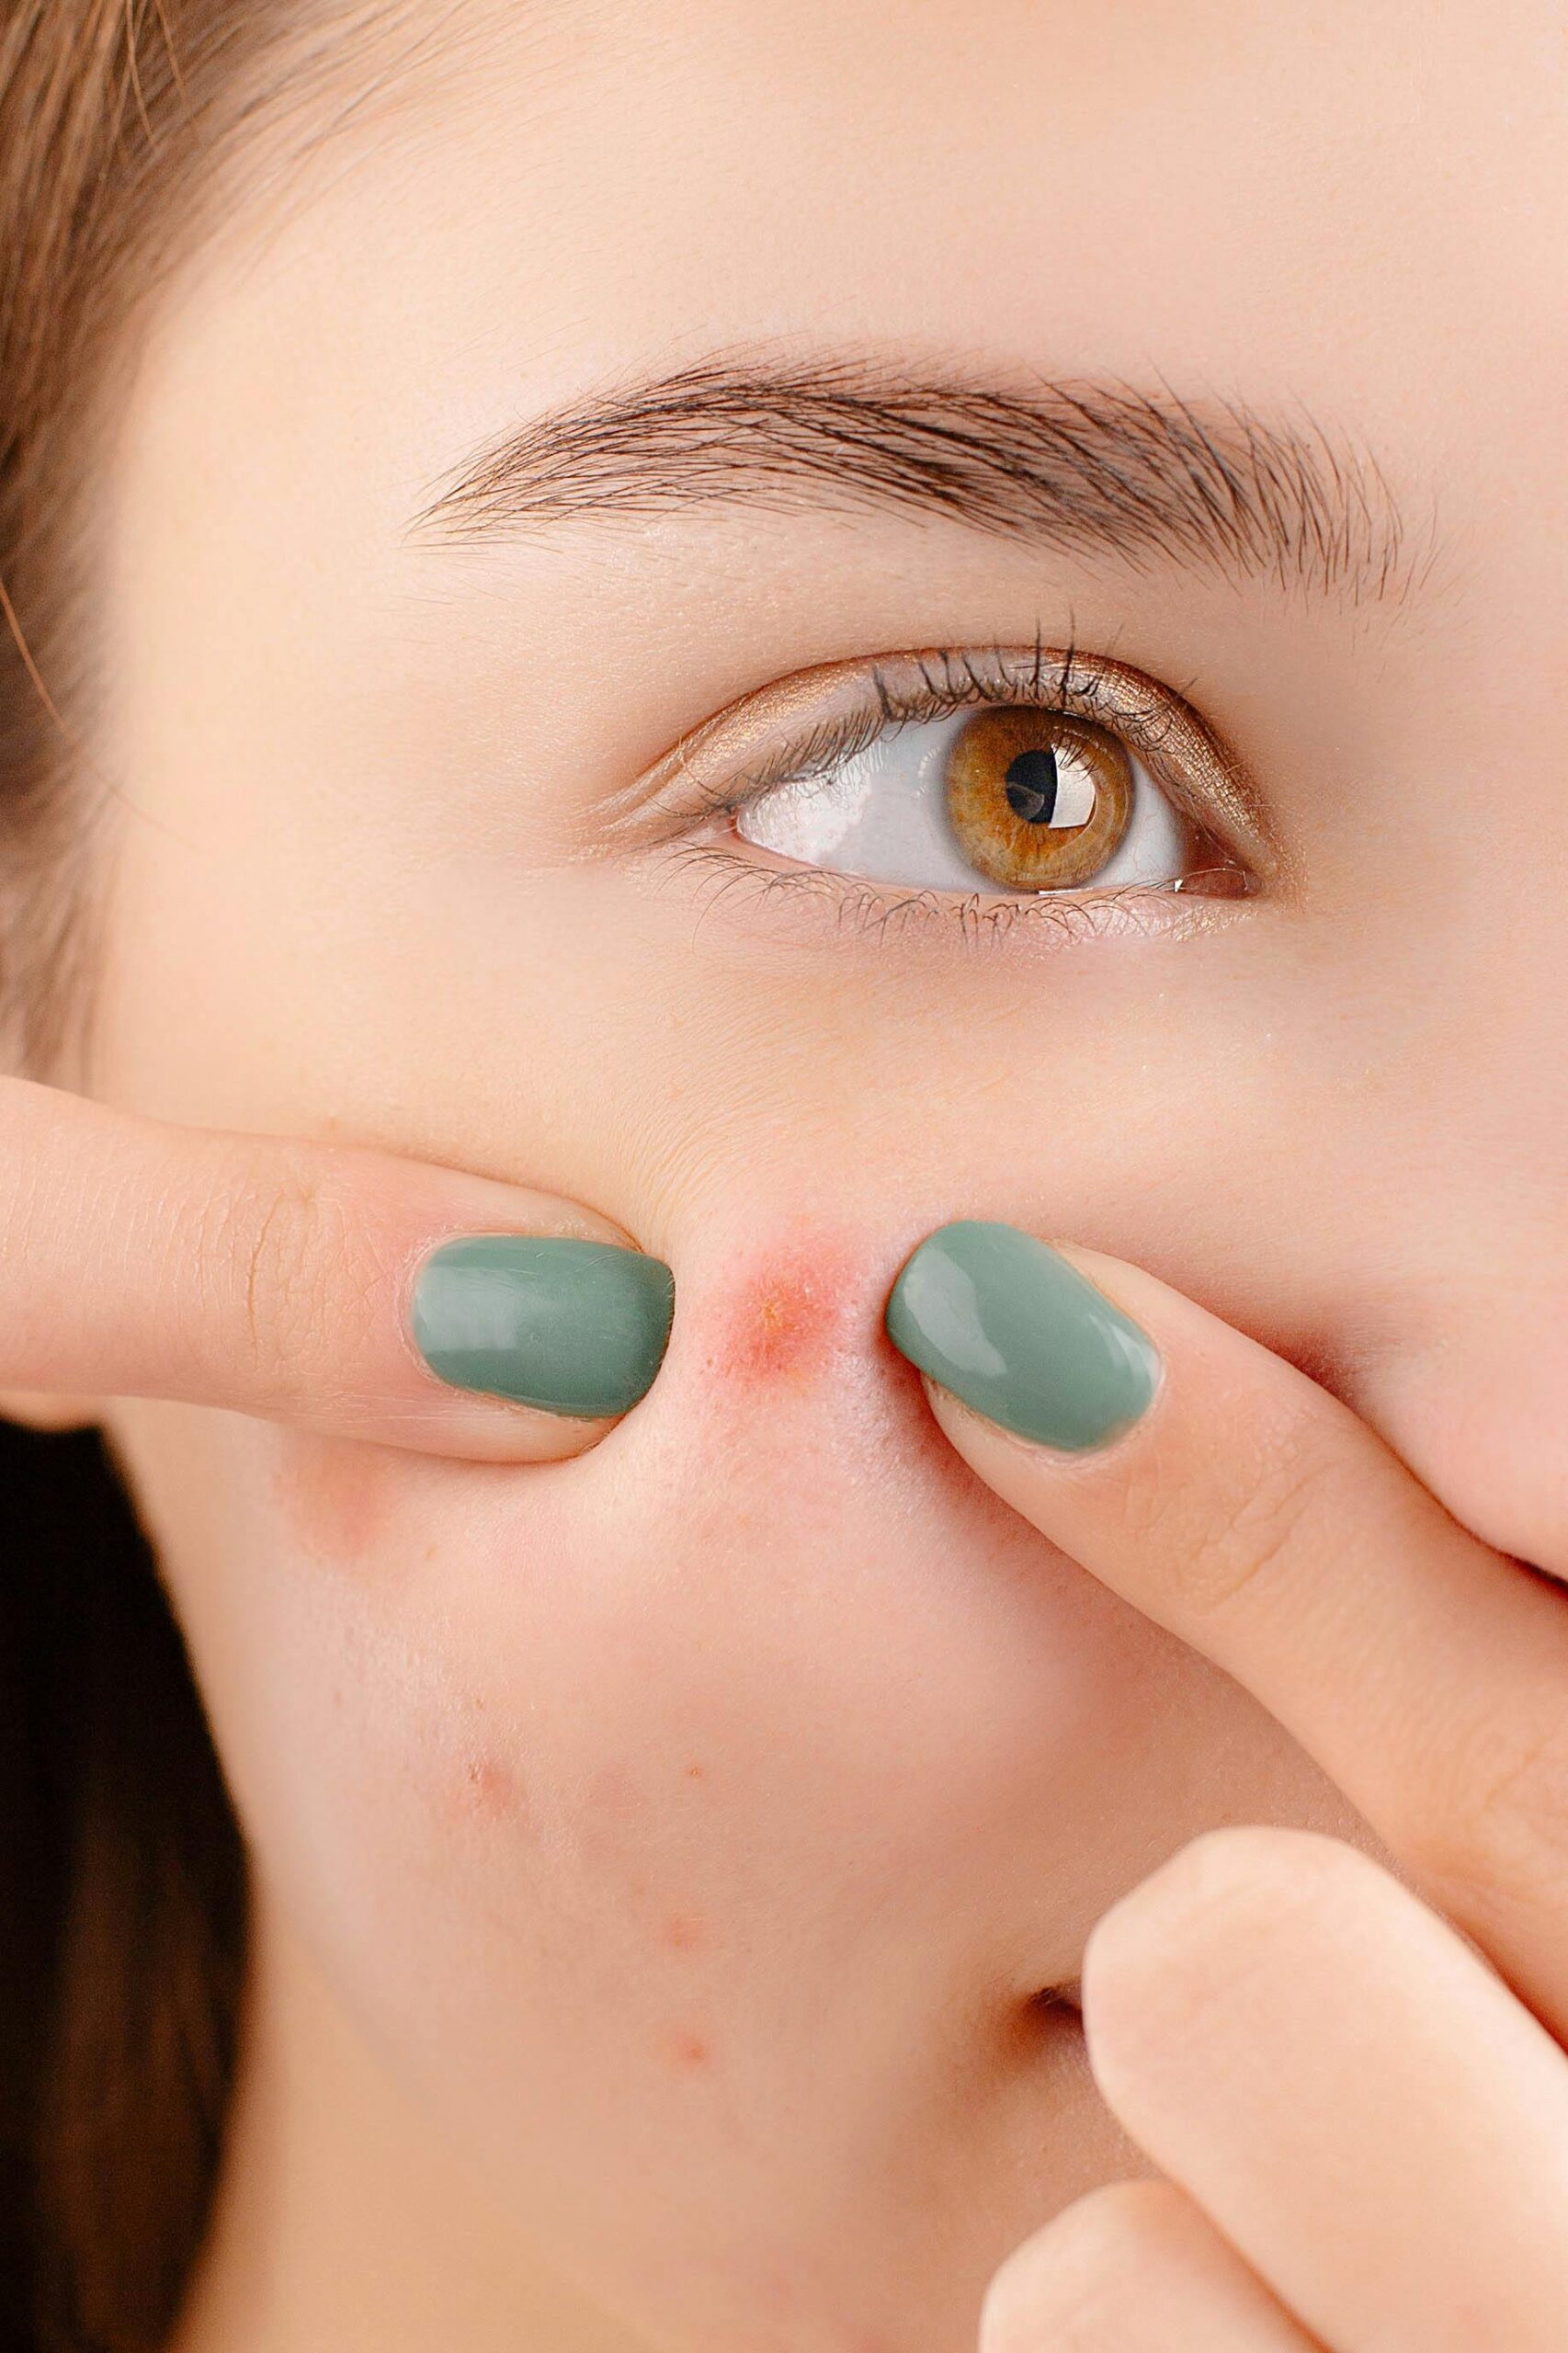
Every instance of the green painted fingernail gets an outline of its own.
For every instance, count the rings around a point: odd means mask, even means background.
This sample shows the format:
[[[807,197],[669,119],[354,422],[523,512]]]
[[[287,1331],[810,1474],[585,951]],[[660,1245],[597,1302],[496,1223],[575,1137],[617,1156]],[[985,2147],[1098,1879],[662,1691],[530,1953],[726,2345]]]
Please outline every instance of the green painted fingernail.
[[[1104,1443],[1142,1415],[1155,1392],[1161,1359],[1149,1336],[1061,1255],[1039,1238],[1005,1222],[960,1220],[941,1227],[925,1240],[905,1264],[889,1297],[884,1321],[890,1339],[910,1360],[981,1415],[1029,1439],[1071,1450],[1084,1450]]]
[[[569,1237],[494,1233],[448,1241],[426,1259],[419,1270],[409,1311],[413,1336],[431,1370],[452,1386],[496,1395],[566,1415],[593,1418],[621,1414],[648,1391],[663,1359],[673,1318],[674,1278],[668,1264],[647,1254],[602,1242]]]

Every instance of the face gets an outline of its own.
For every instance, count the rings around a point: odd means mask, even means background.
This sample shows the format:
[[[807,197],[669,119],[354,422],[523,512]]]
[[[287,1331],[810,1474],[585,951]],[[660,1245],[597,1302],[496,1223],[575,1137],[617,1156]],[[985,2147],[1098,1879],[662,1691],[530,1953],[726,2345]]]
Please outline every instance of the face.
[[[467,2182],[497,2295],[575,2298],[573,2347],[958,2353],[992,2268],[1071,2197],[1147,2166],[1096,2101],[1074,2011],[1034,1997],[1073,1978],[1094,1918],[1187,1837],[1225,1821],[1295,1823],[1373,1844],[1315,1766],[1243,1694],[1017,1522],[945,1446],[880,1316],[902,1259],[949,1217],[1000,1218],[1142,1263],[1335,1389],[1489,1542],[1562,1569],[1561,1427],[1568,1402],[1559,548],[1561,311],[1551,313],[1545,9],[1062,9],[996,0],[965,11],[655,0],[595,13],[474,12],[287,173],[248,182],[153,318],[104,482],[105,762],[122,788],[95,1091],[161,1118],[381,1144],[585,1202],[676,1269],[676,1321],[654,1388],[596,1449],[542,1467],[446,1462],[180,1405],[116,1403],[105,1418],[165,1564],[256,1860],[261,1960],[256,2028],[309,2147],[332,2130],[407,2155],[431,2211]],[[1062,882],[1115,779],[1125,834]],[[1295,446],[1245,479],[1244,410]]]

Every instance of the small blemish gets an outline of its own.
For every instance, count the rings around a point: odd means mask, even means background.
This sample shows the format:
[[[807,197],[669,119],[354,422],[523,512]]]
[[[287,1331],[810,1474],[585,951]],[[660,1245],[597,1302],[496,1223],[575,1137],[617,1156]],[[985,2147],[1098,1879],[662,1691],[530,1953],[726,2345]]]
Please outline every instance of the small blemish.
[[[692,1762],[686,1768],[687,1778],[694,1779],[701,1779],[705,1778],[705,1768],[700,1763]]]
[[[704,1940],[704,1927],[702,1921],[695,1915],[681,1915],[669,1916],[662,1926],[661,1941],[671,1949],[692,1949]]]
[[[814,1233],[772,1252],[742,1279],[722,1313],[711,1369],[722,1381],[740,1383],[812,1377],[828,1361],[844,1320],[846,1300],[855,1287],[857,1253],[838,1239]]]
[[[280,1449],[273,1477],[274,1497],[296,1541],[312,1553],[343,1563],[358,1563],[381,1543],[388,1529],[392,1486],[398,1474],[395,1450],[364,1440],[344,1438],[301,1430],[279,1430]]]
[[[471,1818],[495,1823],[527,1819],[526,1793],[517,1774],[495,1758],[483,1755],[468,1756],[461,1764],[455,1791],[457,1812]]]
[[[710,2044],[704,2038],[687,2029],[675,2029],[666,2037],[666,2049],[671,2063],[678,2067],[693,2069],[704,2068],[710,2063],[711,2055]]]

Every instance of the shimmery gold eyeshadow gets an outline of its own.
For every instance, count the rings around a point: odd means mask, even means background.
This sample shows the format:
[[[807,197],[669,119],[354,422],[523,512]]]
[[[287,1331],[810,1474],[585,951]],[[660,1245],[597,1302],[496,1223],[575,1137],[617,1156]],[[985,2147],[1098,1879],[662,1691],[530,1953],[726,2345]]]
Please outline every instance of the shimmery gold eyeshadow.
[[[1135,797],[1131,762],[1124,747],[1102,728],[1051,709],[1015,706],[983,710],[971,717],[956,736],[949,754],[945,779],[948,811],[966,858],[987,878],[1012,892],[1069,887],[1092,880],[1110,859],[1128,829]]]
[[[640,777],[597,799],[589,830],[573,855],[583,858],[607,857],[633,843],[662,839],[716,806],[727,792],[783,781],[802,772],[792,755],[877,708],[877,699],[916,703],[934,680],[958,682],[952,703],[964,704],[964,678],[976,670],[984,680],[986,707],[1088,722],[1087,703],[1107,733],[1125,738],[1167,799],[1194,826],[1274,891],[1289,895],[1301,885],[1295,853],[1278,833],[1262,795],[1244,767],[1182,699],[1116,658],[1036,646],[997,646],[971,655],[931,648],[813,665],[744,695],[703,720]],[[921,717],[943,716],[936,697]],[[1205,890],[1214,890],[1221,878],[1213,870]]]

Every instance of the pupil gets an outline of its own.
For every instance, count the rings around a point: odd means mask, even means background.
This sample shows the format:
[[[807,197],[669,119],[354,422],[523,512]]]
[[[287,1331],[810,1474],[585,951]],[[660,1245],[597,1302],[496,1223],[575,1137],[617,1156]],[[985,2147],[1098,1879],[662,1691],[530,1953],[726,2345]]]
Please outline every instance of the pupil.
[[[1028,824],[1050,823],[1057,800],[1058,779],[1056,756],[1051,749],[1037,749],[1025,750],[1013,760],[1006,773],[1005,787],[1009,806],[1018,817]]]

